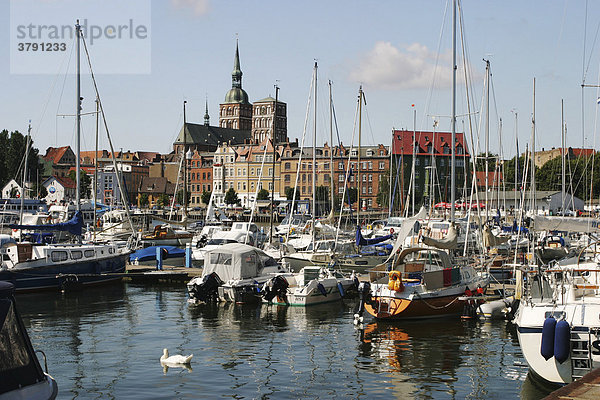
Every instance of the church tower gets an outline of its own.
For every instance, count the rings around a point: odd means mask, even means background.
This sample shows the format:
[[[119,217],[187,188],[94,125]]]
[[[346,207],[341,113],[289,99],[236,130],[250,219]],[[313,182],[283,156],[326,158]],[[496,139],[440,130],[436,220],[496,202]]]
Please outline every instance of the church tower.
[[[219,126],[223,128],[246,130],[250,131],[252,128],[252,105],[248,100],[248,95],[242,88],[242,73],[240,65],[238,42],[236,42],[236,49],[234,61],[234,67],[232,73],[232,87],[226,94],[224,103],[220,104],[219,122]]]

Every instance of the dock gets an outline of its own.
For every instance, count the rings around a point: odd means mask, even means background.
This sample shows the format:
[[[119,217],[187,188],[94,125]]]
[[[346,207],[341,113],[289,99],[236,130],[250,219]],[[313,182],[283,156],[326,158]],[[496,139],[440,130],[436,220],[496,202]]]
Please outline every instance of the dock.
[[[556,390],[544,398],[544,400],[579,400],[600,399],[600,368],[597,368],[576,381]]]
[[[123,276],[123,279],[135,283],[186,283],[193,278],[202,275],[202,268],[191,267],[193,268],[166,266],[164,265],[162,270],[158,270],[154,267],[145,265],[132,265],[128,264],[126,268],[126,272]]]

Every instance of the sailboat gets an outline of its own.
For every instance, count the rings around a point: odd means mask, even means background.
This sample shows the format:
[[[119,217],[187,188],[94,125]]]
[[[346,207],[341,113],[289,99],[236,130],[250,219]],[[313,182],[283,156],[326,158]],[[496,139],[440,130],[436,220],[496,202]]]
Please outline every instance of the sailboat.
[[[23,242],[18,243],[13,238],[2,238],[0,249],[2,260],[0,267],[0,281],[8,281],[14,283],[16,292],[50,289],[66,289],[80,286],[104,283],[121,279],[124,272],[129,249],[112,244],[82,244],[79,239],[75,244],[38,244]],[[80,84],[80,41],[82,37],[81,28],[78,21],[75,26],[76,34],[77,69],[76,80],[76,104],[77,146],[76,169],[77,180],[76,199],[77,210],[71,220],[62,223],[43,225],[9,225],[13,229],[50,230],[68,232],[80,239],[84,223],[81,210],[79,173],[80,169],[80,135],[81,107]]]
[[[480,288],[487,286],[489,278],[480,276],[466,258],[454,257],[451,249],[456,245],[456,236],[440,240],[431,238],[427,241],[429,246],[402,247],[409,234],[420,229],[419,214],[405,220],[399,233],[392,253],[387,262],[379,265],[369,272],[369,282],[361,282],[358,289],[360,300],[359,308],[355,316],[355,323],[360,323],[364,309],[376,318],[384,320],[430,318],[460,314],[471,300],[467,296]],[[452,109],[451,125],[452,129],[452,143],[456,142],[456,3],[454,0],[453,27]],[[455,160],[456,146],[451,146],[451,207],[450,218],[451,228],[455,221],[455,211],[456,181]]]

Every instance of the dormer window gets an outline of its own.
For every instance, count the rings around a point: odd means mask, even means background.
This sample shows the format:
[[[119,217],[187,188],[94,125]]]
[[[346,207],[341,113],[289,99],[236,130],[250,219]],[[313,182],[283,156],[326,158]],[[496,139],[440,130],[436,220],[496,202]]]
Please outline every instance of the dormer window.
[[[351,156],[354,157],[358,156],[358,150],[356,149],[352,149],[351,152]]]

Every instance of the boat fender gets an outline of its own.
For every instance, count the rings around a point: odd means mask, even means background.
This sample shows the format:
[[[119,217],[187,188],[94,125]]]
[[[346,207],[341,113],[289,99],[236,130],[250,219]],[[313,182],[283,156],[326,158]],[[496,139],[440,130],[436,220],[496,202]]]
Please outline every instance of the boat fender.
[[[557,323],[555,317],[549,316],[544,322],[542,329],[541,354],[546,361],[554,356],[554,346],[556,326]]]
[[[345,297],[345,292],[343,286],[341,282],[338,282],[337,284],[338,290],[340,294],[340,295],[342,298]]]
[[[161,250],[163,256],[163,260],[166,260],[168,258],[169,254],[168,250],[166,248],[162,247]]]
[[[570,326],[566,320],[562,319],[556,323],[554,343],[554,356],[556,360],[561,364],[565,362],[569,358],[570,344],[570,335],[571,337]]]
[[[322,295],[326,297],[327,296],[327,292],[324,286],[320,283],[318,283],[317,286],[318,289]]]

